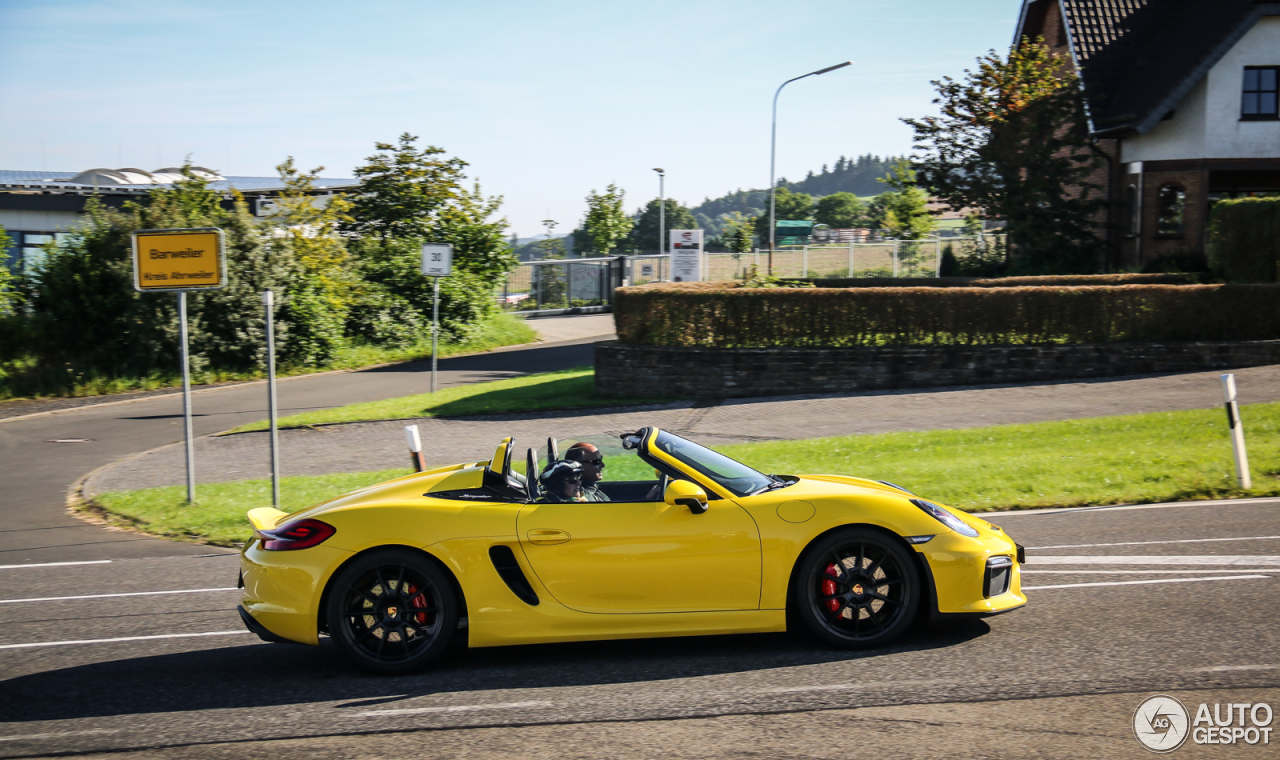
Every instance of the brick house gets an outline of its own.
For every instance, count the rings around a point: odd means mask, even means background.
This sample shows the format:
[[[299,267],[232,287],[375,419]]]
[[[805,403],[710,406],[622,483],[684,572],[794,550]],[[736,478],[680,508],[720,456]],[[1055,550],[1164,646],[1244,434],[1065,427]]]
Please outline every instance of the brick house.
[[[1111,269],[1137,267],[1158,258],[1200,255],[1204,250],[1209,210],[1216,200],[1247,195],[1280,195],[1280,3],[1251,0],[1024,0],[1014,40],[1042,37],[1055,52],[1070,56],[1083,82],[1090,132],[1108,158],[1093,178],[1113,202],[1107,225]]]

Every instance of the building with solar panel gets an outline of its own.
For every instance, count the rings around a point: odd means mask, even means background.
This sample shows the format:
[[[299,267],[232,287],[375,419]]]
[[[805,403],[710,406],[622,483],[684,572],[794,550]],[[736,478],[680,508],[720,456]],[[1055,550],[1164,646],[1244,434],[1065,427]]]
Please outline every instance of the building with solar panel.
[[[108,207],[120,208],[129,200],[145,197],[153,188],[169,186],[182,179],[182,169],[172,167],[151,171],[133,168],[115,169],[101,168],[78,172],[0,170],[0,222],[10,237],[10,247],[3,252],[3,262],[14,271],[37,264],[43,254],[45,244],[59,241],[84,219],[85,206],[90,197],[96,196]],[[208,182],[209,188],[222,193],[224,206],[231,207],[233,189],[244,195],[252,212],[259,217],[270,215],[284,186],[279,177],[224,176],[213,170],[192,166],[191,171]],[[318,202],[336,193],[353,190],[359,184],[353,179],[318,178],[313,182]]]

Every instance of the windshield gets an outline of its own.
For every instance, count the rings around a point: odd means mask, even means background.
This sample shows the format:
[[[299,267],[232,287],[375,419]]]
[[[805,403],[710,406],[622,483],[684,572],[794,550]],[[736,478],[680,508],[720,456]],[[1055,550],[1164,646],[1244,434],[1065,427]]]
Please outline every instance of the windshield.
[[[710,449],[666,432],[659,432],[655,442],[655,447],[677,459],[689,467],[710,478],[736,496],[746,496],[770,486],[774,481],[770,477]]]

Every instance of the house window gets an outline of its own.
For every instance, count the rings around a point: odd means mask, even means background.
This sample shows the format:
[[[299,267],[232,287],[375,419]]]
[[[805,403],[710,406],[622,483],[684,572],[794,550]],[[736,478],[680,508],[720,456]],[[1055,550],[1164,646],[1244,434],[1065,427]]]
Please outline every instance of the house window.
[[[1141,211],[1139,195],[1139,191],[1136,184],[1129,184],[1126,189],[1126,205],[1129,217],[1128,234],[1132,236],[1137,236],[1141,234]]]
[[[1280,117],[1278,106],[1280,99],[1280,67],[1245,67],[1243,83],[1241,120],[1274,120]]]
[[[1157,235],[1177,236],[1183,234],[1185,222],[1186,192],[1182,186],[1175,184],[1167,184],[1160,187],[1157,194]]]

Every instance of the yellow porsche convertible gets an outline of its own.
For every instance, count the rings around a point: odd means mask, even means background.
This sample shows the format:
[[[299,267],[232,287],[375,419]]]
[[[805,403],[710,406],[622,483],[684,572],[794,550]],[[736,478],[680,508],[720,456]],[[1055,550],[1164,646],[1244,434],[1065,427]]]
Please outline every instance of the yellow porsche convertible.
[[[926,500],[890,483],[836,475],[768,475],[672,433],[648,427],[601,447],[609,473],[653,474],[649,480],[604,480],[597,485],[609,502],[548,501],[537,480],[512,469],[513,440],[502,440],[491,459],[406,475],[291,514],[264,507],[248,512],[255,534],[242,553],[243,621],[264,640],[317,644],[325,633],[356,663],[375,672],[400,673],[423,666],[441,655],[461,630],[472,647],[550,642],[778,631],[802,624],[831,645],[854,648],[879,647],[897,638],[915,619],[994,615],[1025,605],[1019,582],[1022,549],[998,527],[970,515]],[[530,448],[522,463],[525,474],[541,472],[538,453]],[[559,460],[554,438],[544,452],[547,467]]]

